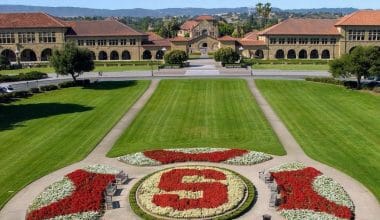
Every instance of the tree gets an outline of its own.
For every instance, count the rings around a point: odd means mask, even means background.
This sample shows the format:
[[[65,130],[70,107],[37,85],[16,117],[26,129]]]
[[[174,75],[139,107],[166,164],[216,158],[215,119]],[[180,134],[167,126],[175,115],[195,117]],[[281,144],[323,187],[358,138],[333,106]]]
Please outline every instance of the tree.
[[[177,50],[173,50],[166,54],[165,53],[164,59],[166,64],[167,63],[173,65],[182,65],[187,59],[188,61],[188,57],[185,51]]]
[[[77,45],[73,42],[69,42],[65,44],[61,50],[55,50],[53,54],[50,59],[50,62],[57,74],[64,75],[71,75],[74,81],[84,72],[92,71],[94,68],[94,62],[92,58],[91,52],[87,49],[77,47]]]
[[[234,49],[227,47],[229,48],[222,48],[218,50],[214,53],[214,57],[215,61],[223,63],[222,64],[222,65],[226,64],[230,64],[234,63],[239,60],[240,56],[240,55],[233,50]]]
[[[263,6],[262,15],[264,18],[264,27],[268,26],[267,25],[268,20],[270,16],[270,14],[272,10],[271,3],[267,3]]]
[[[0,55],[0,70],[5,69],[6,69],[6,67],[10,65],[10,60],[6,57],[2,55]]]
[[[219,34],[221,36],[227,36],[232,35],[232,34],[234,31],[234,26],[225,22],[221,22],[218,24]]]
[[[362,77],[366,77],[378,74],[378,72],[380,69],[380,52],[377,48],[369,46],[366,47],[362,46],[358,46],[350,54],[346,54],[341,57],[330,62],[330,71],[334,77],[344,77],[355,76],[357,80],[357,86],[359,90],[361,87],[361,81]]]

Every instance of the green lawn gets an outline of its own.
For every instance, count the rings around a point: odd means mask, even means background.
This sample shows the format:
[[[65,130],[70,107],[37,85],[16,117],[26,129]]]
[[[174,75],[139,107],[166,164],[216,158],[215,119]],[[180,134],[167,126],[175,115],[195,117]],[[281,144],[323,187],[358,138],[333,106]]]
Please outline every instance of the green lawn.
[[[302,71],[303,70],[320,71],[324,71],[329,70],[329,66],[324,64],[256,64],[251,67],[254,69],[265,69],[284,70],[298,70]]]
[[[151,70],[152,68],[151,66],[143,65],[138,65],[134,66],[130,65],[131,66],[96,66],[96,68],[92,71],[97,72],[101,71],[104,72],[108,72],[137,71]],[[21,73],[25,73],[33,71],[38,71],[46,73],[53,73],[55,72],[53,68],[49,67],[38,67],[34,68],[27,68],[12,70],[0,70],[0,74],[4,75],[8,75]],[[156,71],[158,67],[159,66],[155,65],[153,67]]]
[[[96,145],[132,105],[149,85],[149,81],[138,81],[134,82],[117,82],[101,83],[96,86],[85,88],[69,88],[36,95],[32,97],[9,104],[0,105],[0,150],[1,154],[0,161],[0,208],[18,191],[31,182],[53,171],[83,159]]]
[[[300,81],[280,81],[258,80],[257,85],[293,134],[308,155],[313,158],[324,163],[337,168],[350,175],[360,181],[370,189],[380,201],[380,96],[348,90],[339,86]]]
[[[255,150],[277,155],[284,155],[285,153],[277,138],[267,122],[249,90],[245,80],[162,80],[154,95],[131,125],[108,154],[111,157],[152,149],[187,147],[229,147]]]

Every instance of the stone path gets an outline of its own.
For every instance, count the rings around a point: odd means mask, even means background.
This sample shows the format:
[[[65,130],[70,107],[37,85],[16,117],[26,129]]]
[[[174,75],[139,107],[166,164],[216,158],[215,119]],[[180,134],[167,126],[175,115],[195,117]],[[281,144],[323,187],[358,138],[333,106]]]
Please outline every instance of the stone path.
[[[261,219],[263,214],[268,214],[272,215],[272,219],[282,219],[274,209],[269,207],[270,192],[266,185],[258,177],[258,172],[286,162],[293,162],[298,161],[314,167],[320,170],[328,176],[332,177],[341,184],[342,184],[353,200],[356,207],[356,219],[361,220],[376,220],[380,215],[380,206],[375,197],[361,184],[352,178],[332,168],[311,159],[305,154],[297,142],[269,105],[260,92],[251,78],[247,78],[248,86],[282,144],[287,152],[286,156],[276,156],[271,160],[264,163],[253,166],[237,166],[222,164],[200,163],[195,163],[201,165],[209,165],[227,168],[240,173],[249,179],[253,182],[258,192],[258,200],[252,209],[239,219]],[[132,179],[124,188],[121,195],[114,198],[120,202],[121,208],[108,211],[105,214],[104,219],[119,220],[127,220],[139,219],[133,212],[128,203],[128,196],[129,190],[139,179],[152,172],[169,167],[178,166],[178,164],[174,165],[167,165],[156,167],[138,167],[127,165],[116,160],[105,156],[117,139],[130,124],[154,92],[160,80],[153,80],[146,92],[142,96],[90,154],[82,161],[56,171],[32,183],[23,189],[12,198],[4,207],[0,212],[0,219],[13,220],[24,219],[27,208],[34,198],[45,188],[54,182],[58,181],[66,174],[75,170],[91,164],[105,164],[123,169]],[[182,165],[195,164],[193,163],[183,163]]]

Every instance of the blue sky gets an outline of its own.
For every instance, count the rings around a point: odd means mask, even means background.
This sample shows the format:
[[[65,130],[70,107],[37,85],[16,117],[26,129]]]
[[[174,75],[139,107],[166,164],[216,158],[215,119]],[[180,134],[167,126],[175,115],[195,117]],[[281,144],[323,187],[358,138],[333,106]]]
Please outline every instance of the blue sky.
[[[209,8],[232,7],[251,6],[256,4],[259,0],[91,0],[93,1],[85,0],[1,0],[0,4],[19,4],[45,6],[71,6],[95,8],[118,9],[141,8],[155,9],[160,8],[187,7],[200,7]],[[283,9],[304,8],[338,7],[344,7],[367,8],[380,9],[380,0],[271,0],[272,5]],[[260,2],[266,2],[265,0]]]

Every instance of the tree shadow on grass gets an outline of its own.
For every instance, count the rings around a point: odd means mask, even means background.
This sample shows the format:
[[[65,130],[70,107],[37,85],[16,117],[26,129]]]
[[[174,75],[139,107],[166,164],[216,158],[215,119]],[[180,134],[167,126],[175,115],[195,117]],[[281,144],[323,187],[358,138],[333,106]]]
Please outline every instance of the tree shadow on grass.
[[[13,129],[20,126],[19,123],[30,120],[35,119],[44,118],[58,115],[89,111],[95,108],[90,107],[74,104],[50,103],[39,103],[35,104],[10,105],[4,105],[0,104],[0,131]]]
[[[96,82],[91,84],[84,87],[83,88],[83,89],[102,90],[110,90],[123,88],[136,86],[138,84],[137,81],[133,80],[129,80],[131,81],[112,81]]]

